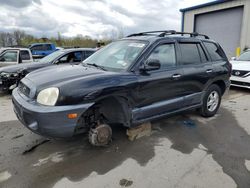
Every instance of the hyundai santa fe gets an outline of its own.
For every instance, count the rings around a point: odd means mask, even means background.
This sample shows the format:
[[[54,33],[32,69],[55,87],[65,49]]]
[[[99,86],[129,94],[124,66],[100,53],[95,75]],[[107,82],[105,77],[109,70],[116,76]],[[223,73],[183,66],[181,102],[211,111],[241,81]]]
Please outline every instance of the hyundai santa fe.
[[[110,141],[112,133],[111,125],[120,125],[130,128],[146,122],[179,112],[192,109],[199,109],[200,114],[205,117],[214,116],[220,106],[221,98],[230,85],[229,79],[231,72],[231,66],[223,50],[217,42],[210,40],[208,36],[195,33],[176,32],[172,31],[154,31],[133,34],[112,43],[101,49],[78,65],[66,65],[49,67],[39,71],[34,71],[21,80],[19,87],[13,91],[13,97],[14,111],[21,122],[30,130],[41,135],[54,138],[61,137],[70,137],[78,133],[88,132],[90,142],[95,145],[103,145]]]

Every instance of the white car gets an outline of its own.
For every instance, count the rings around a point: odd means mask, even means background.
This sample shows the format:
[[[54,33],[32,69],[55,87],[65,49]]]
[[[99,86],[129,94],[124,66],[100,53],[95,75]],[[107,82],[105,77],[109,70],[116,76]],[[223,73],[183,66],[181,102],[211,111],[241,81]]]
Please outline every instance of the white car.
[[[231,85],[234,86],[246,88],[250,89],[250,49],[244,52],[237,58],[231,58],[233,59],[229,62],[232,64],[232,75],[230,79],[231,81]]]
[[[26,48],[1,48],[0,51],[0,67],[12,65],[15,65],[21,63],[28,63],[33,62],[32,54],[31,53],[30,49]]]

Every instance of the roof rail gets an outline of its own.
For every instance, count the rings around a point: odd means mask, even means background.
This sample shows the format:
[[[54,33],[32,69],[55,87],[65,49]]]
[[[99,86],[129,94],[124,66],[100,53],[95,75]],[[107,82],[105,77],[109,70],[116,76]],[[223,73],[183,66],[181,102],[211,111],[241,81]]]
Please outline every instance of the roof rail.
[[[129,37],[138,36],[149,35],[153,35],[161,37],[163,37],[167,35],[190,35],[190,37],[193,37],[202,36],[206,39],[210,39],[209,38],[207,35],[196,33],[198,32],[180,32],[173,30],[161,30],[159,31],[152,31],[137,33],[126,36]],[[156,34],[156,33],[160,33],[161,34]]]

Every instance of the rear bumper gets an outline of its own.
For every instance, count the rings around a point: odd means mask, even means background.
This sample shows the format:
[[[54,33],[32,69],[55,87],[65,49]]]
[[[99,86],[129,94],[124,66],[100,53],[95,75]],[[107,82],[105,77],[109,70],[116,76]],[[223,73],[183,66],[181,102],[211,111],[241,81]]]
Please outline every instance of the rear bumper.
[[[56,106],[45,106],[37,104],[36,101],[32,101],[28,98],[19,92],[18,89],[14,89],[13,94],[12,92],[13,97],[12,102],[13,100],[14,111],[17,117],[21,122],[25,126],[32,131],[43,136],[53,138],[64,138],[73,136],[75,131],[79,117],[94,103],[90,103],[78,105]],[[67,115],[70,113],[78,113],[78,118],[73,119],[69,119]]]

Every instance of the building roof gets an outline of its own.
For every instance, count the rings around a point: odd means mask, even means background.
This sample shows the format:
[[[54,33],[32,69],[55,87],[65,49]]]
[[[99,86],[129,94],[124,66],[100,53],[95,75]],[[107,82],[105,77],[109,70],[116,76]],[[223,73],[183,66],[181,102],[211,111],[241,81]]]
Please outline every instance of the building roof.
[[[231,1],[234,1],[232,0],[214,0],[216,1],[209,2],[207,3],[194,6],[181,9],[180,8],[180,12],[184,12],[197,9],[205,7],[219,4]]]

